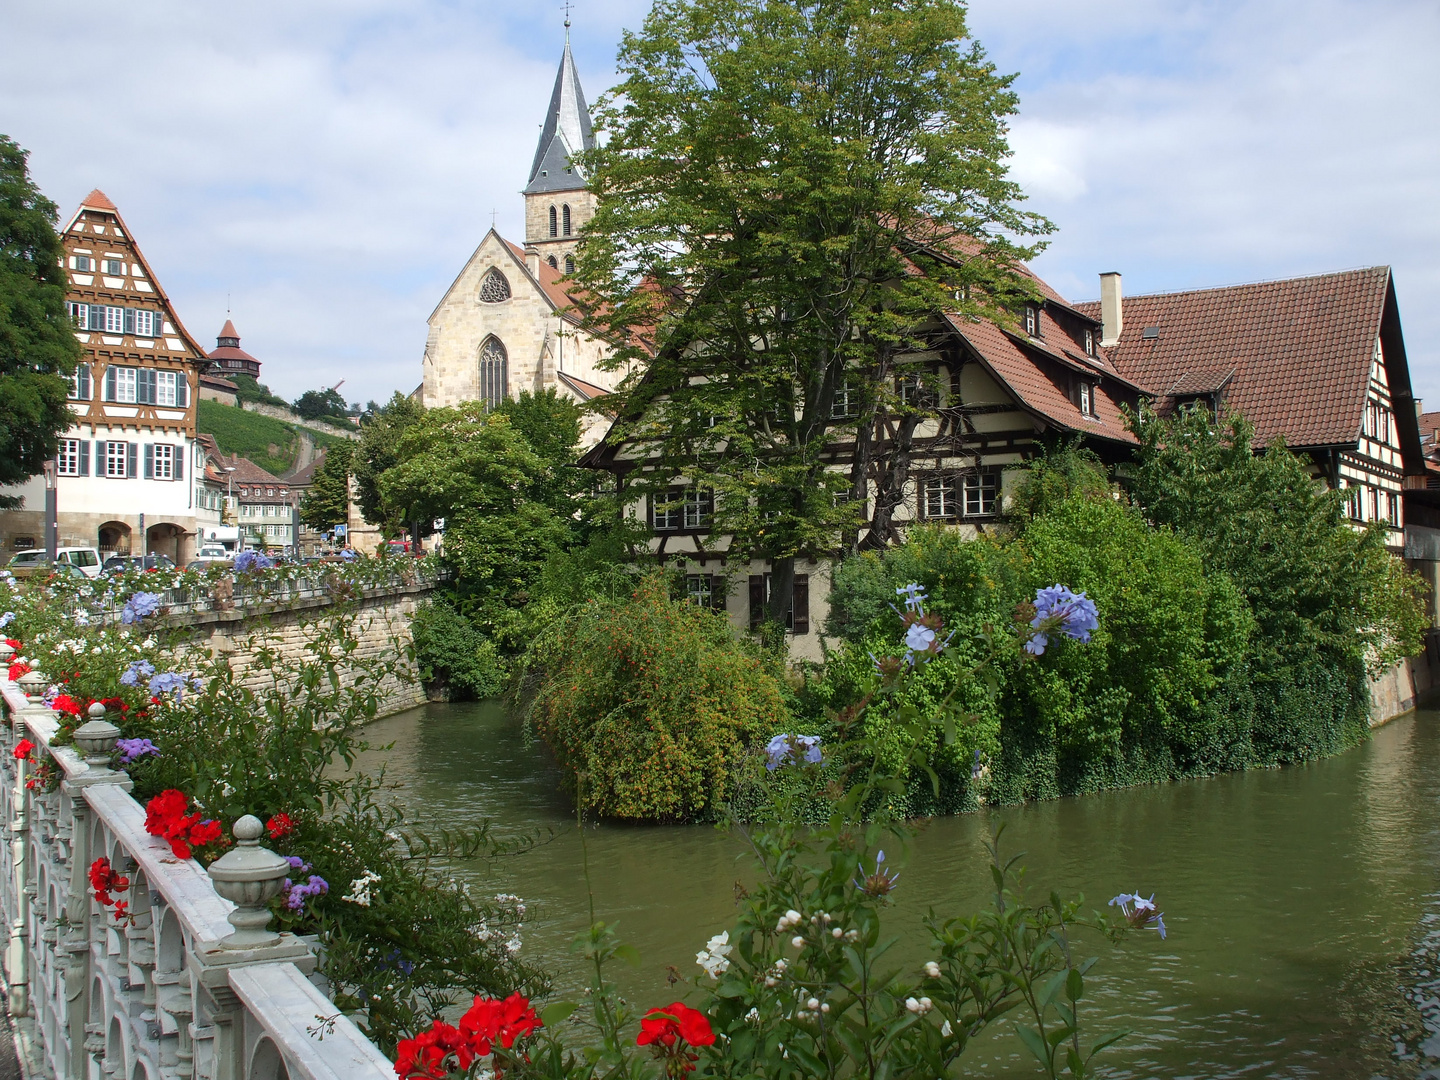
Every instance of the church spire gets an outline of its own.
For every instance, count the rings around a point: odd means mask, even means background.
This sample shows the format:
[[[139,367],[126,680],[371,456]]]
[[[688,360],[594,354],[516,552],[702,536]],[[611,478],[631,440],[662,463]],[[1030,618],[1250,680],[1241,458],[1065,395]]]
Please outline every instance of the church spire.
[[[580,167],[571,160],[583,151],[593,149],[595,144],[590,114],[580,83],[569,41],[570,22],[567,11],[565,45],[541,136],[535,154],[526,194],[584,189],[585,180]]]

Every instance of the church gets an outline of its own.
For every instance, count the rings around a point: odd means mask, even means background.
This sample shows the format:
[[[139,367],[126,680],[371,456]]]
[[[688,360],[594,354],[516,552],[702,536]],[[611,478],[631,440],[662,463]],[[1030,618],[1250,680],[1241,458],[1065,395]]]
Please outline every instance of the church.
[[[524,246],[505,239],[492,226],[430,316],[419,399],[429,408],[479,400],[493,405],[507,396],[552,389],[581,405],[607,394],[624,374],[599,368],[609,351],[605,342],[582,331],[565,276],[573,272],[578,232],[594,213],[594,199],[576,155],[595,146],[591,119],[571,51],[567,19],[565,45],[541,135],[524,192],[526,213]],[[593,413],[586,421],[582,442],[591,446],[603,436],[609,420]]]

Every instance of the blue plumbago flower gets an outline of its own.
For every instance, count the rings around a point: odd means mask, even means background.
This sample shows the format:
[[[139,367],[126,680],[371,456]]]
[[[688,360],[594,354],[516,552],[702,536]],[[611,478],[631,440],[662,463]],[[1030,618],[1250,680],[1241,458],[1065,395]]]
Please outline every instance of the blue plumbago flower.
[[[132,662],[124,673],[120,676],[119,681],[122,685],[131,686],[137,686],[142,678],[147,679],[155,673],[155,668],[150,662],[142,660]]]
[[[896,589],[897,597],[904,597],[903,602],[906,610],[919,612],[923,614],[923,602],[928,598],[923,589],[918,583],[913,582]]]
[[[149,680],[148,686],[152,696],[158,696],[163,693],[174,692],[177,701],[182,700],[185,686],[188,680],[188,676],[173,672],[157,674]]]
[[[8,627],[16,618],[16,614],[12,611],[8,611],[0,615],[0,628]]]
[[[122,607],[121,620],[123,624],[130,625],[158,611],[161,604],[161,597],[157,594],[145,592],[139,592],[132,595]]]
[[[406,975],[413,973],[415,966],[413,962],[403,959],[400,950],[396,949],[391,951],[381,962],[383,967],[393,967]]]
[[[812,735],[799,735],[779,734],[771,738],[766,746],[767,762],[766,767],[768,771],[773,771],[791,760],[814,764],[818,763],[822,760],[821,737]]]
[[[141,757],[149,755],[160,756],[160,751],[149,738],[135,738],[133,739],[118,739],[115,746],[122,752],[118,762],[122,765],[128,765]]]
[[[868,875],[862,863],[858,867],[858,873],[855,883],[859,890],[877,899],[888,895],[895,887],[899,877],[898,873],[889,873],[884,866],[886,852],[882,849],[877,852],[874,872]]]
[[[1098,628],[1098,613],[1095,605],[1083,591],[1077,594],[1065,586],[1058,584],[1037,590],[1034,603],[1035,614],[1030,623],[1035,632],[1025,644],[1025,651],[1036,656],[1042,655],[1049,644],[1049,635],[1056,633],[1087,643],[1092,632]]]
[[[234,569],[238,572],[255,571],[273,568],[275,562],[262,553],[251,550],[240,552],[234,560]]]
[[[1162,913],[1158,911],[1154,902],[1154,893],[1148,899],[1137,893],[1121,893],[1109,902],[1109,906],[1119,906],[1123,916],[1132,927],[1138,929],[1156,929],[1163,941],[1167,935]]]

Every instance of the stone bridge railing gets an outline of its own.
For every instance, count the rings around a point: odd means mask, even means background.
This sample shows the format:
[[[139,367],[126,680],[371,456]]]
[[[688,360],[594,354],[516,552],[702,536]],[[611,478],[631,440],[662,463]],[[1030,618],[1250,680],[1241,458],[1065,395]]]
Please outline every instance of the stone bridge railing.
[[[255,842],[264,829],[255,818],[242,818],[235,828],[238,845],[208,869],[173,856],[167,843],[145,833],[145,809],[130,796],[130,778],[109,766],[118,729],[98,717],[77,731],[75,747],[51,747],[57,715],[1,678],[4,712],[0,774],[5,812],[0,848],[0,909],[9,937],[3,956],[10,1011],[27,1075],[87,1080],[393,1080],[393,1066],[316,985],[316,954],[302,938],[268,932],[267,900],[278,891],[287,866]],[[101,855],[129,879],[129,917],[120,920],[94,899],[88,880],[90,865]],[[22,738],[34,743],[37,757],[52,756],[61,778],[54,790],[29,785],[31,767],[10,752]]]

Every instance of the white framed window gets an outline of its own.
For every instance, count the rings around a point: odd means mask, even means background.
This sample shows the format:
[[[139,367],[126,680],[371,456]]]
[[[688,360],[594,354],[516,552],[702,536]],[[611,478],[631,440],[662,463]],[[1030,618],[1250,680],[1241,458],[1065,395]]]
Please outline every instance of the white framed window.
[[[1084,332],[1084,347],[1086,355],[1094,357],[1095,353],[1095,342],[1093,329],[1086,328]]]
[[[57,457],[57,471],[59,475],[68,476],[81,476],[80,466],[81,452],[81,445],[80,440],[72,439],[60,439]]]
[[[86,303],[71,302],[67,300],[67,309],[77,329],[89,329],[89,321],[90,305]]]
[[[104,306],[104,332],[118,334],[124,333],[124,324],[125,308],[116,306]]]
[[[159,480],[175,480],[175,448],[168,444],[154,444],[153,452],[152,478]]]
[[[921,374],[917,372],[901,374],[897,379],[897,388],[900,399],[903,405],[913,408],[927,408],[934,405],[934,395],[925,384]]]
[[[859,415],[860,395],[857,387],[852,387],[851,381],[847,378],[842,380],[836,391],[832,402],[831,419],[843,419],[852,418]]]
[[[70,400],[89,401],[93,393],[90,365],[83,361],[77,364],[75,374],[71,377],[68,396]]]
[[[103,444],[105,448],[105,476],[112,478],[124,478],[130,475],[130,459],[129,444],[121,441],[107,441]]]
[[[652,530],[656,532],[664,532],[677,531],[681,528],[683,519],[683,495],[680,489],[672,489],[664,495],[651,495]]]
[[[707,609],[714,607],[714,578],[710,575],[693,575],[686,575],[686,597],[689,601]]]
[[[106,400],[121,403],[138,403],[138,372],[136,368],[111,366],[106,373],[107,391]]]
[[[103,262],[103,271],[106,275],[117,276],[122,276],[125,272],[125,264],[122,260],[110,258],[106,258]]]
[[[1082,415],[1090,417],[1095,416],[1093,399],[1094,389],[1091,383],[1082,381],[1079,386],[1079,405]]]
[[[135,325],[134,332],[136,336],[150,338],[158,336],[157,313],[143,309],[136,309],[134,313]]]
[[[76,255],[74,258],[74,267],[77,272],[91,272],[93,269],[93,263],[91,257],[87,255]]]
[[[684,511],[684,528],[689,529],[700,529],[709,528],[713,515],[713,490],[705,488],[690,488],[685,492]]]
[[[1026,305],[1024,321],[1026,334],[1031,337],[1038,337],[1039,333],[1039,311],[1037,307],[1033,305]]]
[[[996,514],[999,485],[999,474],[994,472],[980,472],[967,475],[964,479],[964,515],[968,517],[973,516],[986,516]]]
[[[1392,492],[1387,492],[1388,512],[1388,519],[1393,525],[1398,526],[1402,525],[1401,516],[1401,506],[1399,494]]]
[[[957,478],[953,476],[928,477],[923,483],[923,516],[927,518],[941,519],[957,517],[959,513]]]
[[[155,404],[159,406],[176,406],[178,401],[178,392],[177,388],[180,377],[179,373],[171,371],[157,371],[156,376],[156,385]]]

